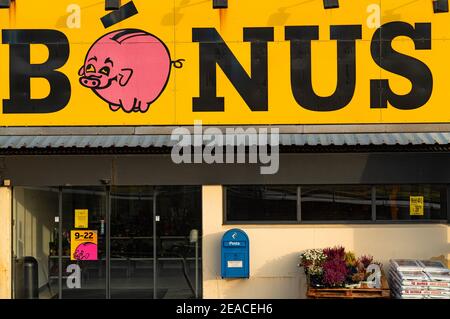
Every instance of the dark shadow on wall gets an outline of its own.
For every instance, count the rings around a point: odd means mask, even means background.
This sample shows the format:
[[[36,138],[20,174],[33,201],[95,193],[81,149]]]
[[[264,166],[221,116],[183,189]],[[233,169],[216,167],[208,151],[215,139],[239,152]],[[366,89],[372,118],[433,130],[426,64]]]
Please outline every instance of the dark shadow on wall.
[[[306,298],[306,277],[302,269],[297,266],[299,253],[292,253],[275,258],[269,260],[261,267],[252,271],[251,269],[250,279],[231,279],[227,280],[227,290],[221,291],[221,295],[226,299],[241,298],[294,299],[302,299]]]

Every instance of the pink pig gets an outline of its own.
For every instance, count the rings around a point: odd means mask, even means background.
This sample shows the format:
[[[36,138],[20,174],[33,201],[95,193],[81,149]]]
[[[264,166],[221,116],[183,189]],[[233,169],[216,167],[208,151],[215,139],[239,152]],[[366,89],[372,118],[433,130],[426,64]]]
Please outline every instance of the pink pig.
[[[91,89],[102,99],[108,103],[112,111],[116,111],[121,108],[126,112],[146,112],[151,104],[159,97],[165,88],[169,79],[172,64],[177,63],[171,61],[169,50],[163,42],[153,35],[141,30],[133,29],[125,29],[108,33],[96,41],[89,50],[84,63],[79,72],[81,85]]]
[[[97,245],[93,243],[87,242],[88,243],[83,243],[77,246],[77,247],[74,253],[74,259],[79,260],[96,260],[98,259],[97,254]]]

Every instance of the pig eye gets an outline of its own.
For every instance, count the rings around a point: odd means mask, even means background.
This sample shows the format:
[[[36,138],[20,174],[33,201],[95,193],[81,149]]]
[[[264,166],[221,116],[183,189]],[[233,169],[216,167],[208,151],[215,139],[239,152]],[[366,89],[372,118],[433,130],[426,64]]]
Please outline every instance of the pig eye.
[[[86,73],[95,73],[96,71],[95,67],[91,64],[89,64],[86,68]]]
[[[102,74],[107,75],[105,76],[109,76],[110,72],[110,68],[105,66],[104,68],[103,66],[102,70],[101,68],[99,72]]]

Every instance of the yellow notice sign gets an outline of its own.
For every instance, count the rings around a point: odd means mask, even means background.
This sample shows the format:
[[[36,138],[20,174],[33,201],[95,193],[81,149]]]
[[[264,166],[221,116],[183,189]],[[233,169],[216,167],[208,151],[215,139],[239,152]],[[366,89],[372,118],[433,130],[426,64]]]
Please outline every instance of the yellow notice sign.
[[[88,228],[88,209],[75,209],[75,228]]]
[[[410,215],[413,216],[423,216],[424,214],[424,197],[422,196],[410,196]]]
[[[98,260],[98,242],[97,231],[87,230],[83,231],[71,230],[71,260]]]

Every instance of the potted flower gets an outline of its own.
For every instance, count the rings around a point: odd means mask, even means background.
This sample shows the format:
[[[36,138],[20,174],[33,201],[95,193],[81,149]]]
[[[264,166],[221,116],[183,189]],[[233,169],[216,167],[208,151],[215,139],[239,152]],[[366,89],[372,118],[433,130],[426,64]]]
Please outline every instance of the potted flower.
[[[300,256],[300,260],[299,267],[303,267],[308,280],[308,284],[313,287],[324,287],[323,282],[323,264],[326,260],[326,256],[322,249],[311,249],[303,252]]]
[[[304,251],[300,256],[300,263],[297,265],[304,268],[304,271],[307,276],[308,284],[314,288],[367,288],[369,284],[367,280],[370,274],[367,270],[370,264],[377,264],[382,267],[381,263],[374,262],[373,257],[369,255],[364,255],[358,258],[350,251],[346,252],[344,247],[337,246],[335,247],[320,249],[312,249]]]
[[[340,287],[344,287],[347,276],[349,271],[348,271],[345,260],[345,248],[338,246],[324,249],[323,252],[327,258],[323,264],[323,282],[326,286],[336,288]]]

